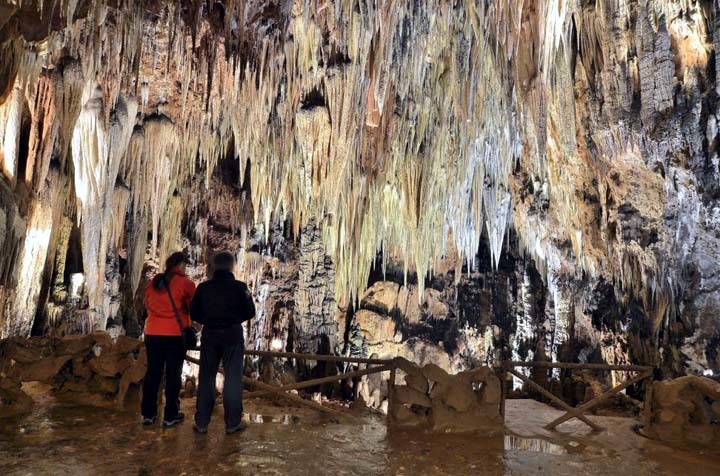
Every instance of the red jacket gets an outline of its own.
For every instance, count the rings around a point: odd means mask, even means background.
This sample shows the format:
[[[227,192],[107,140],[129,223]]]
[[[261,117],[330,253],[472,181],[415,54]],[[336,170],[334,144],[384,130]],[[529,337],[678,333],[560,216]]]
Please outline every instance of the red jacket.
[[[154,278],[147,286],[145,294],[145,301],[148,312],[148,317],[145,324],[145,335],[178,336],[182,335],[179,327],[166,289],[157,289],[153,286]],[[195,284],[183,274],[175,273],[170,281],[170,290],[179,313],[184,327],[190,327],[189,307],[196,288]]]

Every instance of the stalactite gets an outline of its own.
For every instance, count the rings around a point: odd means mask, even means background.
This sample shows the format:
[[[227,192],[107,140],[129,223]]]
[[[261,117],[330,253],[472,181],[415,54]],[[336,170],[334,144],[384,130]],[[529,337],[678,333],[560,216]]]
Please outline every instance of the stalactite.
[[[55,277],[51,293],[51,300],[55,303],[64,304],[68,296],[68,287],[65,281],[65,276],[68,248],[73,225],[73,221],[68,216],[63,216],[57,226],[57,249],[54,267]],[[48,316],[51,314],[47,312]]]
[[[54,172],[48,179],[50,184],[44,188],[42,194],[31,203],[28,218],[27,229],[22,250],[19,257],[16,271],[16,285],[14,289],[14,298],[7,300],[5,304],[6,311],[13,319],[5,321],[2,330],[2,337],[17,335],[24,336],[29,336],[35,317],[41,288],[42,276],[46,261],[53,225],[53,212],[58,202],[58,194],[62,192],[62,188],[58,182],[60,178],[58,173]]]
[[[103,102],[102,91],[97,84],[90,83],[86,95],[87,99],[74,131],[72,143],[72,150],[75,175],[75,189],[78,206],[78,215],[82,235],[83,261],[90,311],[90,324],[95,327],[104,328],[106,320],[102,310],[105,275],[105,264],[111,238],[110,226],[113,212],[113,195],[121,160],[128,145],[132,133],[137,106],[134,100],[126,100],[120,96],[111,115],[111,120],[107,130],[103,124],[104,107],[110,107]]]
[[[25,182],[29,189],[36,193],[40,192],[40,187],[45,184],[45,179],[49,170],[51,157],[55,144],[60,124],[57,120],[54,78],[49,74],[43,74],[37,82],[36,89],[30,110],[31,118],[29,137],[28,154],[25,173]]]
[[[301,313],[322,306],[348,305],[361,296],[380,253],[382,272],[394,264],[417,283],[421,303],[426,283],[452,257],[456,284],[475,267],[479,245],[487,240],[492,268],[500,269],[510,226],[550,287],[561,277],[574,281],[602,276],[628,298],[642,303],[657,345],[679,315],[691,348],[691,315],[711,315],[719,304],[712,294],[717,270],[711,265],[715,251],[718,113],[713,109],[711,55],[719,43],[717,5],[691,0],[577,2],[552,0],[472,2],[418,1],[294,1],[276,9],[245,2],[224,3],[224,22],[211,17],[220,4],[187,12],[172,2],[149,12],[142,3],[67,0],[52,12],[36,1],[48,38],[22,24],[0,44],[0,150],[9,198],[1,216],[3,293],[12,293],[11,270],[22,243],[28,204],[23,181],[40,194],[49,162],[58,160],[63,171],[70,142],[91,312],[98,312],[108,254],[127,244],[131,287],[136,291],[145,259],[155,261],[179,245],[182,223],[199,246],[214,245],[217,217],[235,234],[254,226],[268,243],[274,226],[287,222],[305,251]],[[233,151],[239,162],[241,185],[216,187],[216,166]],[[572,320],[566,292],[558,292],[548,322]],[[241,263],[254,275],[257,258],[266,264],[269,257],[242,248]],[[307,284],[322,267],[328,274],[320,280],[334,288],[333,298]],[[139,121],[125,99],[139,94],[143,110]],[[96,80],[100,85],[89,105],[83,90]],[[690,311],[688,289],[704,304]]]
[[[22,40],[18,38],[0,44],[0,110],[12,92],[12,90],[22,57]]]
[[[8,179],[14,184],[17,179],[18,158],[20,135],[20,130],[22,123],[22,111],[24,95],[22,89],[22,85],[18,78],[9,99],[0,110],[0,119],[4,126],[4,130],[0,132],[0,144],[3,153],[2,158],[2,166],[3,172]]]
[[[160,222],[162,231],[160,235],[159,250],[159,262],[164,263],[166,258],[172,253],[176,251],[181,251],[182,247],[181,232],[181,227],[184,210],[183,202],[179,195],[174,195],[168,199],[167,207],[164,211]]]
[[[59,139],[60,162],[63,166],[67,158],[75,125],[82,108],[82,93],[85,83],[82,70],[78,60],[68,57],[63,57],[56,68],[55,87],[55,108],[60,130]]]

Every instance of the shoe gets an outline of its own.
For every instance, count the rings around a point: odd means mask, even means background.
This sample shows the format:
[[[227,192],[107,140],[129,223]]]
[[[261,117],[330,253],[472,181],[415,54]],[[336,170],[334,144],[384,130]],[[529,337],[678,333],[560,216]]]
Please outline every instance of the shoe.
[[[142,422],[143,426],[148,426],[153,425],[156,423],[157,419],[157,417],[142,417]]]
[[[208,427],[202,427],[198,425],[198,424],[194,422],[193,425],[193,429],[196,433],[201,434],[206,434],[208,431]]]
[[[185,417],[183,413],[181,411],[176,417],[170,420],[163,420],[163,427],[168,428],[174,426],[183,422]]]
[[[226,434],[231,434],[241,432],[247,429],[247,425],[245,422],[241,421],[237,426],[230,428],[226,428]]]

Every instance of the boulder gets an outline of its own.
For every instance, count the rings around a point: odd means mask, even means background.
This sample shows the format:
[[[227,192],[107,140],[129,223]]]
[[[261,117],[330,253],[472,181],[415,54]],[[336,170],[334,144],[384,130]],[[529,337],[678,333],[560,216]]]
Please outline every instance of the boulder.
[[[408,386],[396,386],[394,389],[395,393],[394,397],[397,399],[398,403],[414,405],[427,408],[432,407],[432,403],[429,397],[424,393],[422,393]]]
[[[368,288],[361,300],[361,309],[369,309],[384,314],[389,315],[393,310],[397,308],[398,302],[398,294],[400,287],[398,283],[383,281],[378,281]]]
[[[93,350],[98,356],[103,352],[108,352],[112,350],[113,344],[113,340],[111,336],[106,332],[100,331],[96,331],[89,335],[93,340],[94,343]]]
[[[400,313],[409,324],[417,324],[421,322],[422,318],[422,312],[417,287],[412,285],[407,287],[403,286],[399,290],[397,302],[398,302],[397,306]]]
[[[467,412],[477,405],[478,399],[476,394],[473,390],[472,386],[462,379],[456,378],[441,384],[442,391],[440,398],[443,404],[458,412]]]
[[[391,418],[397,425],[405,427],[415,427],[429,425],[430,422],[426,414],[417,412],[404,405],[393,405]]]
[[[115,377],[127,370],[131,364],[131,361],[127,358],[118,354],[107,352],[103,352],[99,356],[91,358],[88,362],[88,368],[93,372],[99,375],[107,377]]]
[[[85,380],[90,378],[92,375],[92,373],[88,366],[84,356],[82,356],[73,358],[72,363],[72,374],[75,376]]]
[[[408,375],[414,375],[424,379],[423,372],[417,365],[402,357],[397,357],[393,359],[393,364],[399,369],[404,372]]]
[[[493,375],[492,378],[488,378],[483,384],[481,391],[481,402],[488,404],[499,404],[501,400],[501,390],[500,381],[497,377]]]
[[[673,380],[654,382],[648,394],[649,396],[643,408],[643,431],[647,436],[663,441],[683,445],[699,445],[713,447],[720,445],[720,428],[714,421],[720,412],[720,383],[706,377],[692,376],[685,376]]]
[[[147,368],[147,354],[144,346],[140,348],[140,352],[137,358],[135,358],[131,355],[126,356],[129,365],[123,374],[119,382],[116,402],[119,407],[124,407],[127,400],[127,394],[132,385],[138,385],[144,378]]]
[[[105,377],[98,375],[94,375],[87,383],[88,390],[93,393],[97,393],[106,396],[115,396],[118,392],[118,380],[110,377]]]
[[[123,354],[128,354],[136,351],[142,346],[143,342],[137,339],[131,338],[125,335],[120,335],[116,340],[111,349],[112,353]]]
[[[0,416],[6,417],[27,411],[32,408],[33,399],[23,391],[20,383],[9,378],[0,377]]]
[[[478,406],[467,412],[459,412],[449,407],[442,405],[434,406],[432,410],[432,431],[451,432],[458,433],[480,431],[493,433],[502,431],[502,418],[497,407],[493,408],[487,408]]]
[[[11,337],[2,341],[0,348],[0,356],[6,359],[11,359],[22,364],[32,363],[43,359],[52,355],[52,349],[47,344],[48,338],[33,338],[27,339],[19,337]]]
[[[486,367],[451,375],[435,364],[428,364],[422,368],[420,377],[415,373],[410,374],[404,379],[414,385],[396,386],[392,412],[398,416],[394,423],[401,426],[417,425],[420,416],[430,423],[433,430],[446,432],[495,431],[502,427],[502,417],[500,413],[500,382],[492,369]],[[428,380],[434,382],[427,396]]]
[[[419,374],[408,374],[403,378],[408,386],[424,394],[427,394],[429,390],[429,384],[427,379],[423,375]]]
[[[426,379],[435,382],[444,382],[449,381],[450,377],[448,373],[438,365],[430,363],[425,365],[422,369],[422,373]]]
[[[376,344],[382,342],[393,342],[396,331],[396,327],[391,317],[378,314],[372,311],[361,309],[355,313],[354,318],[361,331],[362,336],[364,337],[368,344]]]
[[[53,339],[54,353],[57,355],[72,355],[89,352],[95,341],[92,336],[87,335],[85,336],[71,336]]]
[[[443,296],[440,291],[433,289],[425,289],[423,304],[424,313],[430,318],[437,320],[445,319],[449,313],[448,307],[443,300]]]
[[[62,356],[58,357],[51,357],[27,364],[16,363],[11,369],[10,377],[19,382],[29,382],[34,381],[49,382],[71,358],[70,356]]]

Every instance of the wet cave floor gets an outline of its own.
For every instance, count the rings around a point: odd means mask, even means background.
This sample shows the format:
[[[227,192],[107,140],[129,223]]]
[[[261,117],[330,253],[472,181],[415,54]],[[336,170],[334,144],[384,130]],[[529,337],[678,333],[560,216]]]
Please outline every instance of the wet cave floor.
[[[506,432],[495,436],[434,434],[417,431],[387,430],[383,417],[367,414],[354,424],[341,424],[325,421],[311,410],[274,406],[271,402],[246,401],[246,417],[250,420],[248,430],[242,434],[224,435],[220,404],[207,435],[194,435],[189,420],[175,428],[164,430],[159,426],[142,427],[134,413],[60,402],[43,393],[31,414],[0,420],[0,475],[210,475],[227,474],[254,475],[543,475],[720,475],[720,453],[674,449],[646,439],[633,432],[637,420],[613,417],[592,417],[607,430],[593,435],[574,419],[560,427],[562,432],[551,433],[541,429],[543,425],[562,413],[543,404],[528,400],[511,400],[507,402]],[[192,416],[194,400],[184,399],[182,405],[185,415]]]

